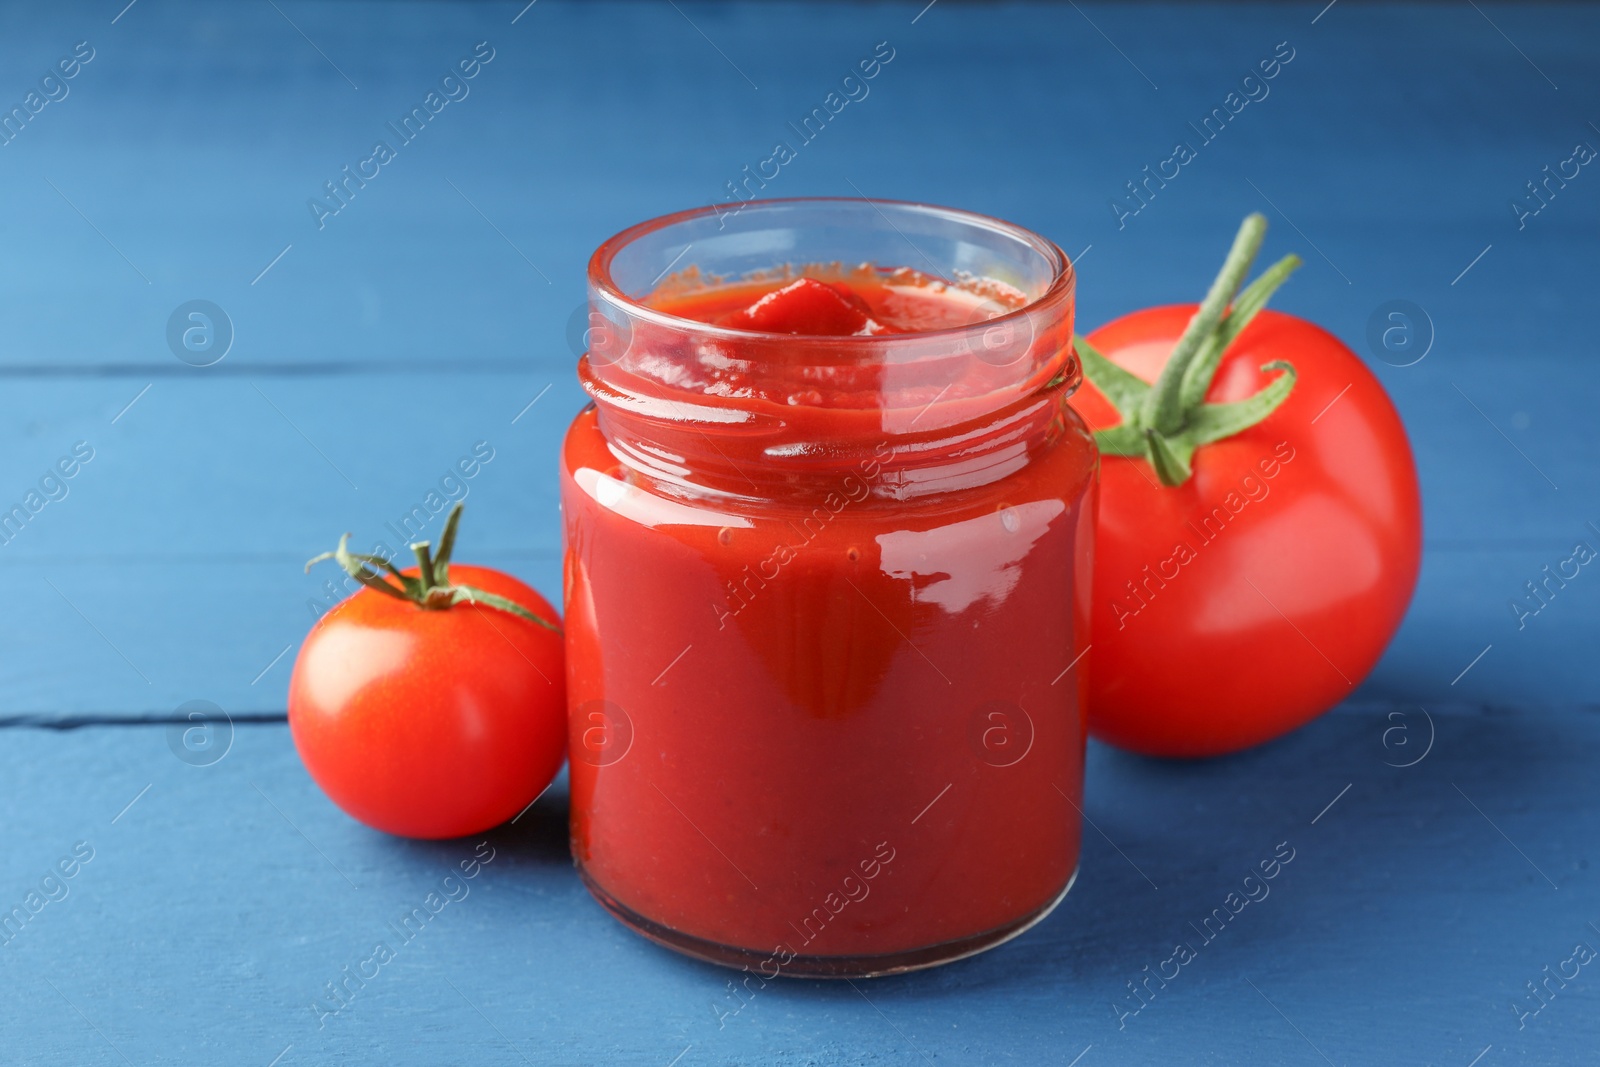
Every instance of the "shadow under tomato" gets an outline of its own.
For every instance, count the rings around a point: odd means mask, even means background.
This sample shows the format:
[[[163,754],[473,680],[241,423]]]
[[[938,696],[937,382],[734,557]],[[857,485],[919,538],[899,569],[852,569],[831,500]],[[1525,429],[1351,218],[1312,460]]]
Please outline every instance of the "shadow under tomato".
[[[504,857],[539,867],[570,867],[572,863],[568,842],[568,799],[566,774],[564,769],[540,797],[514,819],[483,832],[452,839],[426,840],[384,836],[390,848],[414,861],[452,867],[461,859],[471,857],[478,843],[486,841],[494,849],[498,864]]]

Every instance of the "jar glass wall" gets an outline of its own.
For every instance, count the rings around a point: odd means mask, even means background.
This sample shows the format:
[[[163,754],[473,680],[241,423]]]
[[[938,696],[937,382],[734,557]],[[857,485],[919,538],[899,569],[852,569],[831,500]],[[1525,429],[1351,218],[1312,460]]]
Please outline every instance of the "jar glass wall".
[[[669,947],[766,976],[860,977],[941,963],[997,944],[1044,917],[1077,872],[1085,731],[1081,703],[1097,459],[1091,437],[1065,400],[1080,379],[1071,347],[1073,276],[1065,255],[1043,237],[980,215],[918,205],[852,200],[789,200],[683,213],[636,226],[601,246],[590,263],[591,333],[578,373],[594,401],[569,428],[562,459],[573,854],[588,888],[621,921]],[[964,327],[867,337],[801,336],[730,329],[665,313],[658,298],[742,280],[894,269],[942,279],[996,315]]]

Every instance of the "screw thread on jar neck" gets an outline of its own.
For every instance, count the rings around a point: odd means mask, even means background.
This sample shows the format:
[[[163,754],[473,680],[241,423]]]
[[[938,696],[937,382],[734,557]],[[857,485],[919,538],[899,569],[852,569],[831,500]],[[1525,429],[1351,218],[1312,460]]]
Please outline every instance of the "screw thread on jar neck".
[[[704,208],[634,226],[601,246],[590,262],[591,322],[600,324],[578,369],[613,454],[627,469],[678,494],[709,492],[766,499],[775,493],[827,493],[831,485],[872,470],[868,493],[897,499],[985,483],[1018,468],[1049,437],[1061,404],[1080,379],[1071,344],[1075,280],[1065,255],[1051,241],[985,216],[913,204],[819,199],[753,202],[731,222]],[[1021,296],[992,317],[960,327],[862,337],[804,336],[738,330],[676,316],[651,305],[650,296],[671,269],[710,288],[730,279],[783,276],[812,270],[886,271],[899,278],[909,257],[924,261],[915,274],[970,291],[994,284]]]

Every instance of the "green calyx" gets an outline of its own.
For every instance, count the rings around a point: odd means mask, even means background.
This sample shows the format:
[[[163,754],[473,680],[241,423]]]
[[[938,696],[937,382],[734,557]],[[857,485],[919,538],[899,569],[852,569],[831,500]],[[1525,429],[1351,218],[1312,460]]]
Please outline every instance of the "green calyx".
[[[334,559],[353,578],[365,586],[396,598],[409,601],[426,610],[445,610],[462,603],[475,604],[505,612],[559,633],[560,628],[509,599],[471,586],[452,584],[449,579],[449,565],[464,504],[457,502],[448,515],[436,555],[432,552],[430,542],[420,541],[410,545],[418,562],[419,576],[406,576],[390,561],[378,556],[351,552],[348,548],[349,533],[343,535],[336,550],[320,554],[306,563],[306,571],[323,560]]]
[[[1223,354],[1265,306],[1273,293],[1303,261],[1296,255],[1285,256],[1240,291],[1264,239],[1267,223],[1263,215],[1253,213],[1243,221],[1223,266],[1180,338],[1156,382],[1152,385],[1111,362],[1080,335],[1073,339],[1085,376],[1118,411],[1123,421],[1094,435],[1102,454],[1146,458],[1166,487],[1180,486],[1192,476],[1192,456],[1199,447],[1234,435],[1262,421],[1288,397],[1297,379],[1294,366],[1279,359],[1262,365],[1262,372],[1281,371],[1270,383],[1248,399],[1227,403],[1208,403],[1203,400],[1220,365]]]

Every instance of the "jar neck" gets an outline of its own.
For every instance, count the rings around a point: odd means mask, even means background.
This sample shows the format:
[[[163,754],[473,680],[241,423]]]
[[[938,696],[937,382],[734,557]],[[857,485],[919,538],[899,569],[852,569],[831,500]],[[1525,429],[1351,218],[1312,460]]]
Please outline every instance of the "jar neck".
[[[1031,373],[1023,380],[985,391],[977,387],[985,376],[909,390],[930,399],[920,406],[777,404],[765,399],[717,396],[672,386],[581,361],[578,375],[596,405],[599,427],[615,459],[634,477],[662,492],[683,498],[810,499],[836,494],[851,500],[904,500],[980,487],[1015,473],[1056,440],[1063,426],[1062,407],[1080,379],[1078,364],[1065,336],[1046,335],[1037,342],[1059,342],[1048,357],[1030,360]]]
[[[904,499],[988,484],[1017,469],[1051,439],[1063,399],[1080,381],[1072,344],[1074,278],[1069,260],[1054,243],[1013,225],[977,214],[928,205],[857,199],[805,199],[752,201],[733,219],[703,208],[641,223],[606,241],[590,259],[588,347],[578,375],[597,406],[598,424],[617,460],[634,475],[670,493],[772,499],[837,492],[849,477],[848,493]],[[921,321],[940,324],[890,333],[801,335],[744,328],[672,313],[725,285],[786,284],[801,276],[877,292],[896,301],[938,300],[956,314]]]

